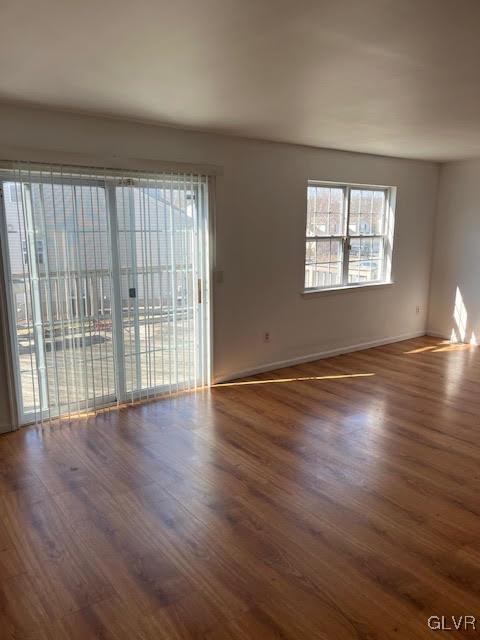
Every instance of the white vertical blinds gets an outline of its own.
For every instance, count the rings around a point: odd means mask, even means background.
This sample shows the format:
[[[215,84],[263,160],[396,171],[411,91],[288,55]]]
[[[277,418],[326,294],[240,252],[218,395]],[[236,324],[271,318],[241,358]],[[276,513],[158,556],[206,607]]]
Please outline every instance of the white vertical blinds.
[[[70,416],[116,403],[130,402],[209,384],[209,366],[208,251],[208,176],[170,173],[158,175],[39,166],[18,164],[2,171],[4,217],[2,227],[4,259],[19,410],[22,422],[41,421],[59,416]]]

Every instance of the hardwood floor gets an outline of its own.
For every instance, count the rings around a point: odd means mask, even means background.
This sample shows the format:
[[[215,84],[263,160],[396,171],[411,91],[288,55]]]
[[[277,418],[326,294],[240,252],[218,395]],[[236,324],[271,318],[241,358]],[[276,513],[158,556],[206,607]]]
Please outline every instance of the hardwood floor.
[[[480,350],[465,345],[449,346],[434,338],[421,338],[259,375],[246,384],[224,385],[205,391],[44,428],[28,428],[0,438],[0,639],[6,639],[208,639],[377,640],[480,636]],[[431,616],[478,615],[477,630],[431,632],[426,621]]]

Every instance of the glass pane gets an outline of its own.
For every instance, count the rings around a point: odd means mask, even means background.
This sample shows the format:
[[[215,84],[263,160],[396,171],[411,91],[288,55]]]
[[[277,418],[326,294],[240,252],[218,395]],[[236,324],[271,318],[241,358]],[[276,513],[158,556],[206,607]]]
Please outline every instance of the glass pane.
[[[328,231],[329,235],[343,235],[343,222],[344,214],[331,213],[329,217],[328,224]]]
[[[371,242],[372,242],[371,247],[371,256],[369,257],[376,258],[383,258],[383,254],[384,246],[383,238],[373,238]]]
[[[342,272],[343,270],[342,263],[338,262],[336,263],[322,263],[311,265],[306,265],[305,280],[305,288],[326,288],[334,286],[340,286],[342,283]]]
[[[356,238],[357,239],[351,239],[350,242],[349,261],[351,262],[355,260],[359,260],[360,258],[360,239]]]
[[[381,279],[383,270],[383,260],[355,259],[356,260],[349,260],[348,277],[348,283],[360,283],[377,281]]]
[[[311,264],[329,262],[335,262],[341,260],[343,254],[342,241],[340,240],[327,238],[329,239],[307,240],[306,263]]]
[[[55,182],[51,173],[45,173],[45,180],[4,183],[4,189],[10,195],[5,204],[7,220],[9,258],[11,277],[10,287],[14,300],[14,317],[21,385],[22,411],[24,415],[47,410],[53,415],[69,410],[79,410],[115,393],[115,379],[112,372],[113,348],[111,309],[111,277],[109,263],[110,248],[105,193],[103,188]]]
[[[196,384],[198,352],[197,280],[196,225],[203,205],[200,191],[188,185],[188,181],[177,184],[150,181],[150,187],[140,188],[125,185],[117,188],[119,239],[119,257],[121,276],[122,315],[125,359],[125,382],[127,393],[145,395],[165,385],[175,388],[184,385],[192,386]]]
[[[309,185],[307,193],[307,220],[306,235],[310,237],[319,236],[343,235],[345,223],[344,207],[345,199],[345,189],[338,187],[331,187],[315,186]]]
[[[352,235],[381,235],[383,232],[385,209],[385,192],[380,190],[356,189],[352,189],[350,193],[350,204],[349,233]]]
[[[339,239],[326,239],[307,241],[306,248],[305,288],[318,288],[342,285],[343,259],[343,242]]]
[[[379,259],[383,258],[383,238],[379,237],[358,237],[350,239],[350,245],[349,260],[350,262],[368,259]]]

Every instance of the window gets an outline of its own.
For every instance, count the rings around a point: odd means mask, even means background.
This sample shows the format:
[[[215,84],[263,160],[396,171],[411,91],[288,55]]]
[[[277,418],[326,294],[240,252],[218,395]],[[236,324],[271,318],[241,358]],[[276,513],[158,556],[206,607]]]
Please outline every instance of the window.
[[[350,185],[309,182],[307,192],[306,248],[305,257],[305,291],[341,288],[376,283],[389,282],[391,273],[391,259],[393,243],[393,211],[394,189],[389,187],[375,187],[360,185]]]
[[[43,265],[44,259],[43,240],[37,239],[36,242],[36,260],[38,265]],[[22,245],[23,263],[28,266],[28,246],[26,240],[22,240]]]

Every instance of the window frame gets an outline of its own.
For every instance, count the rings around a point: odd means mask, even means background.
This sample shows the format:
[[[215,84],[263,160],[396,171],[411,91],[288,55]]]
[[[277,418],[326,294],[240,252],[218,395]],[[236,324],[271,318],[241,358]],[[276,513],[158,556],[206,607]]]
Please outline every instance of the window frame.
[[[303,294],[310,294],[340,291],[393,284],[392,275],[392,263],[394,244],[396,194],[396,187],[355,183],[321,181],[317,180],[308,180],[306,191],[307,198],[305,218],[304,245]],[[336,235],[312,236],[307,235],[308,223],[308,187],[321,187],[342,189],[344,193],[343,208],[344,233]],[[342,242],[342,280],[339,284],[316,287],[306,287],[307,252],[307,242],[320,240],[336,240]],[[385,208],[382,223],[382,234],[369,234],[363,233],[350,234],[351,196],[351,190],[358,190],[379,191],[385,193]],[[362,238],[381,239],[383,252],[381,276],[375,280],[348,282],[349,261],[351,246],[351,241]]]

